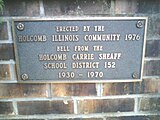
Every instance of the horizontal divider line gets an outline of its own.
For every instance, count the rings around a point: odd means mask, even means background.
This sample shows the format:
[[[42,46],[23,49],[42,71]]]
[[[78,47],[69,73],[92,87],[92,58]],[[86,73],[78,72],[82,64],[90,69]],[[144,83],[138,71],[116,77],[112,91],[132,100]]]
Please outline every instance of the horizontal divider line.
[[[103,113],[87,114],[46,114],[42,115],[44,114],[40,115],[41,114],[35,115],[15,115],[17,116],[13,115],[14,116],[10,115],[0,115],[0,119],[38,119],[36,118],[41,119],[61,119],[65,118],[67,119],[82,118],[97,118],[112,117],[122,117],[137,116],[149,116],[158,115],[159,117],[160,113],[160,112],[147,111],[145,112],[137,112],[139,113],[135,112],[137,113],[133,112],[119,112]]]
[[[130,13],[125,14],[123,13],[119,14],[116,14],[118,15],[134,15],[131,17],[147,17],[145,16],[152,17],[157,17],[158,18],[160,14],[160,13],[149,14],[141,13],[134,14]],[[40,15],[35,17],[27,16],[1,16],[0,18],[3,18],[4,20],[12,18],[44,18],[39,14]],[[110,14],[95,14],[98,15],[105,17],[105,16],[103,15],[107,15],[106,17],[108,17],[108,15],[112,15],[113,15],[113,13],[108,13]],[[94,14],[85,14],[81,17],[85,16],[91,16],[91,17],[96,15]],[[56,17],[63,17],[62,16],[64,17],[69,17],[65,15],[64,15],[60,16],[53,16]],[[50,17],[46,15],[46,16],[43,17],[47,18],[45,17],[50,18],[54,18],[52,17]],[[72,17],[74,16],[69,16]],[[115,14],[115,18],[116,16]],[[80,17],[82,16],[78,16]]]
[[[12,59],[5,61],[4,60],[0,60],[0,64],[15,64],[15,61]]]
[[[62,100],[66,101],[73,100],[81,101],[86,100],[96,100],[111,99],[127,99],[125,98],[129,99],[142,98],[160,98],[160,94],[134,94],[130,95],[121,95],[105,96],[100,96],[102,97],[96,96],[74,96],[60,97],[44,98],[1,98],[0,101],[3,102],[7,102],[18,101],[16,102],[21,101],[47,101]]]
[[[150,61],[155,60],[156,61],[160,60],[160,57],[145,57],[144,60],[146,61]]]
[[[9,44],[14,42],[11,40],[0,40],[0,44]]]
[[[144,76],[141,78],[146,79],[151,79],[155,80],[156,78],[156,80],[160,79],[160,76]]]
[[[147,38],[147,41],[160,41],[160,39],[157,35],[157,37],[149,38]]]
[[[0,80],[0,84],[3,83],[5,84],[10,83],[17,83],[17,81],[15,80]]]

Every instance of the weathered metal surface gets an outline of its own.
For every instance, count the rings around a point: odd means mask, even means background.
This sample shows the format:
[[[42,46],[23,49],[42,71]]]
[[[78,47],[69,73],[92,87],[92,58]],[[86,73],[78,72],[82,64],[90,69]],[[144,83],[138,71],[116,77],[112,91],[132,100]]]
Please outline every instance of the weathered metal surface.
[[[142,75],[143,61],[145,46],[146,26],[147,18],[135,17],[117,18],[108,18],[101,17],[97,18],[67,18],[45,19],[16,20],[13,21],[13,27],[14,39],[18,78],[22,82],[124,82],[139,81],[142,79]]]

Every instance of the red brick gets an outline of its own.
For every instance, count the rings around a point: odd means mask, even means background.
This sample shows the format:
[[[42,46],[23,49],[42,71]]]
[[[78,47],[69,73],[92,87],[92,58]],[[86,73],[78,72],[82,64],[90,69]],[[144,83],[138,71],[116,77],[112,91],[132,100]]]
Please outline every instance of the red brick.
[[[160,93],[160,87],[159,89],[160,83],[160,81],[155,79],[156,80],[152,79],[145,79],[143,80],[141,81],[143,82],[127,83],[107,83],[103,84],[103,96],[116,95],[134,94],[141,94],[152,93],[157,94],[155,93]]]
[[[101,118],[82,118],[84,119],[80,119],[83,120],[104,120]],[[76,119],[75,118],[75,120],[76,120]]]
[[[4,114],[8,115],[9,114],[13,114],[13,106],[11,102],[0,102],[0,114]]]
[[[141,93],[142,89],[142,83],[140,82],[133,82],[129,83],[107,83],[103,84],[103,96],[114,95],[120,95],[133,94],[137,94]]]
[[[160,1],[158,0],[148,0],[146,1],[142,0],[138,0],[138,12],[141,13],[159,13],[160,11],[160,7],[159,4],[160,6]]]
[[[160,98],[141,98],[140,105],[140,110],[143,111],[160,111]]]
[[[2,16],[35,16],[39,15],[39,1],[37,0],[33,0],[35,1],[31,0],[15,0],[17,1],[9,0],[4,0],[4,9],[2,13]]]
[[[111,1],[110,0],[104,1],[96,1],[96,0],[94,1],[90,0],[82,1],[71,1],[57,0],[59,1],[53,0],[46,0],[48,1],[44,1],[44,5],[45,13],[47,16],[64,15],[77,15],[90,14],[94,15],[92,14],[110,14]]]
[[[143,87],[142,85],[143,89],[142,88],[143,91],[141,92],[146,93],[160,93],[160,81],[158,80],[154,80],[146,79],[144,80],[143,81]]]
[[[137,0],[129,0],[131,1],[125,0],[116,0],[115,3],[115,13],[118,14],[133,14],[137,12]]]
[[[69,118],[71,119],[68,118],[66,119],[48,119],[51,120],[104,120],[101,118]]]
[[[134,107],[134,100],[132,99],[118,99],[106,100],[96,99],[94,100],[87,100],[79,101],[78,107],[79,109],[79,113],[83,114],[94,113],[101,113],[114,112],[118,112],[133,111]]]
[[[152,60],[150,61],[146,61],[144,64],[144,75],[149,76],[159,76],[160,74],[160,61],[156,60]]]
[[[116,117],[106,118],[106,120],[159,120],[159,118],[160,116],[155,116],[157,115],[153,116],[132,116],[120,117]]]
[[[29,119],[8,119],[11,120],[46,120],[44,119],[31,119],[27,118]],[[7,120],[5,119],[0,119],[1,120]]]
[[[118,117],[114,117],[112,118],[111,116],[110,118],[106,118],[106,120],[122,120],[122,119]],[[130,119],[129,118],[129,120],[130,120]]]
[[[146,47],[146,51],[145,56],[148,57],[160,57],[160,40],[147,40]]]
[[[13,44],[0,44],[0,60],[7,60],[14,59],[14,55]]]
[[[135,92],[134,91],[133,89],[134,83],[106,83],[104,84],[103,85],[103,96],[114,95],[131,94]]]
[[[61,96],[59,97],[66,96],[94,96],[96,95],[96,91],[95,84],[52,84],[52,90],[53,96]]]
[[[68,114],[73,113],[73,102],[71,101],[31,101],[27,102],[18,102],[18,110],[20,115],[28,115],[43,114]]]
[[[104,120],[101,118],[81,118],[83,119],[79,119],[82,120]],[[76,119],[75,118],[75,120],[76,120]]]
[[[48,97],[48,85],[46,84],[0,84],[0,98],[19,98],[26,97],[24,98],[29,97]]]
[[[151,39],[155,39],[159,40],[160,32],[160,24],[159,20],[160,22],[160,17],[157,15],[148,15],[148,22],[147,33],[147,37]]]
[[[0,40],[8,40],[8,35],[7,26],[7,22],[3,22],[1,23],[0,21]]]
[[[9,80],[10,78],[10,68],[8,64],[0,64],[0,80]]]

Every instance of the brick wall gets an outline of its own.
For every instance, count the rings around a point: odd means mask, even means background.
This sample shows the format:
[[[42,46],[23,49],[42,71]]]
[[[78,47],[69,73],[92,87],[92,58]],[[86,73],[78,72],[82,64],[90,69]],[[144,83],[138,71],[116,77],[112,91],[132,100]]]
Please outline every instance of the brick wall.
[[[0,119],[5,120],[9,119],[14,120],[53,120],[130,120],[160,120],[160,1],[158,0],[43,0],[4,0],[5,6],[3,12],[0,13],[1,17],[0,32]],[[144,68],[143,81],[134,83],[109,83],[73,84],[53,84],[49,83],[45,84],[20,84],[16,82],[15,61],[13,46],[13,40],[11,28],[12,19],[19,18],[45,17],[64,16],[84,16],[82,15],[99,16],[144,16],[149,17],[147,38]]]

